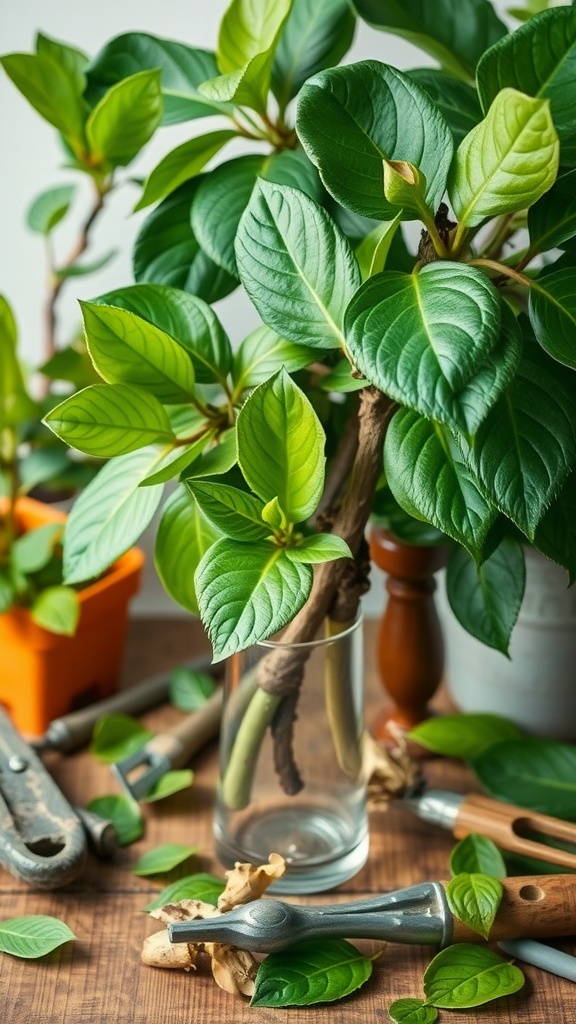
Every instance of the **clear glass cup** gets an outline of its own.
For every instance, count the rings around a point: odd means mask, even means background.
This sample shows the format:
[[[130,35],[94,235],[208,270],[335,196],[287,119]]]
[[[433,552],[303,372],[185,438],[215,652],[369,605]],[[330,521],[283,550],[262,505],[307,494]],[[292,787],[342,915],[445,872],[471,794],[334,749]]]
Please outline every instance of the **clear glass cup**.
[[[279,852],[287,861],[287,874],[272,887],[275,893],[312,893],[332,888],[359,872],[369,855],[365,781],[362,768],[363,702],[362,622],[360,618],[345,628],[330,622],[314,642],[290,645],[277,639],[262,642],[228,660],[220,744],[220,773],[214,825],[217,855],[226,868],[232,867],[235,861],[266,862],[270,853]]]

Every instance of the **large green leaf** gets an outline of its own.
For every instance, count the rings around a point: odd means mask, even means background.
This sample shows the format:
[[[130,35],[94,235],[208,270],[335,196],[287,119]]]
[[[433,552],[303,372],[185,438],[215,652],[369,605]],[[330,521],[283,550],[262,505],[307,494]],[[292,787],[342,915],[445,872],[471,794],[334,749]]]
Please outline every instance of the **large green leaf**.
[[[29,959],[44,956],[64,943],[76,937],[70,928],[63,922],[53,917],[45,915],[30,915],[22,917],[2,920],[0,924],[0,950],[15,956]]]
[[[563,566],[568,570],[571,584],[576,581],[576,533],[573,527],[576,520],[576,473],[572,472],[559,494],[549,507],[536,528],[533,543],[535,547],[552,560]]]
[[[258,177],[282,184],[294,185],[316,199],[320,198],[319,180],[316,170],[300,150],[283,152],[269,156],[242,156],[222,164],[204,177],[200,184],[192,205],[192,228],[201,246],[214,262],[221,266],[232,275],[238,276],[234,245],[240,219],[248,204]]]
[[[128,164],[149,140],[160,123],[162,114],[162,97],[160,89],[160,72],[155,70],[140,72],[114,85],[105,94],[90,114],[86,123],[86,134],[92,161],[114,166]]]
[[[450,127],[456,144],[460,143],[463,139],[482,119],[482,110],[477,92],[472,86],[455,78],[451,75],[437,69],[429,68],[418,68],[408,72],[411,78],[428,94],[430,98],[441,111]]]
[[[223,146],[238,134],[235,130],[227,129],[213,132],[196,137],[180,145],[166,155],[152,171],[144,183],[144,191],[134,210],[139,210],[169,195],[185,182],[197,176],[202,169]]]
[[[251,201],[241,221],[236,241],[236,253],[241,281],[265,323],[289,340],[322,348],[343,347],[342,322],[346,306],[360,283],[360,272],[349,243],[325,211],[300,190],[260,180],[253,191]]]
[[[174,436],[165,409],[155,397],[142,389],[124,384],[90,386],[66,399],[49,412],[43,421],[54,433],[68,444],[87,454],[103,458],[125,454],[156,441],[173,442]]]
[[[108,42],[91,61],[87,70],[89,98],[100,98],[104,91],[119,81],[142,71],[159,68],[161,73],[161,88],[164,105],[162,124],[171,124],[212,115],[220,109],[200,95],[197,86],[217,74],[215,55],[209,51],[191,47],[182,43],[139,32],[121,34]]]
[[[338,202],[358,214],[379,219],[391,219],[398,212],[384,198],[382,176],[382,159],[407,161],[417,167],[427,180],[426,200],[431,210],[435,211],[444,193],[453,150],[452,134],[442,114],[429,97],[408,75],[377,61],[364,61],[344,67],[324,71],[310,79],[301,89],[297,113],[297,131],[311,161],[317,166],[326,188]]]
[[[120,307],[138,315],[172,338],[190,354],[194,368],[196,382],[202,384],[223,382],[231,368],[232,352],[229,339],[215,313],[206,302],[179,289],[158,284],[138,284],[107,293],[96,300],[100,305]]]
[[[235,539],[244,541],[265,539],[271,532],[262,517],[263,503],[256,497],[229,485],[200,480],[192,482],[189,486],[202,512],[218,532]]]
[[[505,539],[481,566],[477,566],[463,548],[454,549],[448,563],[446,581],[447,596],[453,612],[464,629],[486,645],[507,654],[512,630],[516,621],[524,593],[525,579],[525,566],[522,546],[515,540]]]
[[[195,378],[193,364],[188,354],[169,334],[127,309],[93,303],[81,302],[88,349],[95,366],[101,376],[109,383],[138,385],[164,403],[175,403],[184,401],[194,394]]]
[[[572,369],[576,369],[576,293],[574,287],[574,267],[567,268],[546,274],[542,279],[534,282],[530,290],[529,313],[531,324],[539,344],[556,360]]]
[[[527,341],[521,363],[514,379],[480,426],[472,442],[468,444],[462,435],[459,439],[468,461],[485,495],[531,539],[536,527],[569,474],[576,460],[576,429],[573,412],[576,399],[576,384],[561,366],[546,356],[533,342]]]
[[[67,583],[78,583],[101,573],[135,543],[150,522],[161,500],[163,489],[162,485],[142,488],[138,485],[148,475],[158,459],[158,449],[147,448],[110,460],[76,499],[67,521],[64,542],[64,576]]]
[[[197,615],[199,611],[194,579],[195,569],[205,554],[221,534],[201,515],[197,503],[186,487],[181,485],[171,496],[164,507],[157,532],[154,556],[156,570],[166,590],[172,598],[189,611]]]
[[[345,322],[346,340],[354,362],[368,380],[396,400],[434,418],[450,422],[452,396],[466,385],[481,367],[498,341],[501,319],[500,301],[494,288],[485,276],[474,268],[446,261],[438,261],[424,267],[419,273],[407,274],[386,271],[367,280],[357,292],[346,311]]]
[[[285,370],[280,370],[252,392],[242,408],[237,419],[238,460],[244,476],[251,489],[266,503],[277,497],[282,510],[291,523],[303,522],[315,511],[323,490],[325,458],[324,454],[325,436],[319,420],[308,398],[293,382]]]
[[[482,786],[492,795],[507,802],[570,821],[576,821],[576,746],[551,740],[526,737],[522,739],[504,741],[492,747],[473,762],[473,768]]]
[[[459,713],[451,715],[433,716],[418,725],[410,731],[409,738],[432,752],[446,757],[473,760],[497,743],[503,740],[522,738],[523,732],[519,727],[507,719],[491,713]],[[461,870],[470,870],[470,868],[461,868]]]
[[[325,68],[336,66],[352,44],[355,27],[355,18],[347,0],[294,0],[291,12],[285,25],[276,51],[272,73],[272,85],[282,110],[295,95],[308,78]]]
[[[309,365],[315,358],[314,350],[307,345],[299,345],[285,340],[269,327],[261,326],[252,331],[243,341],[235,354],[232,374],[236,393],[240,395],[244,390],[260,384],[283,366],[290,373]]]
[[[550,189],[528,212],[528,225],[531,249],[537,252],[543,252],[558,247],[576,234],[576,169],[558,177]]]
[[[288,623],[305,603],[309,595],[312,582],[312,569],[307,565],[291,562],[283,550],[266,541],[243,543],[223,537],[203,556],[195,575],[195,584],[202,620],[212,643],[215,661],[220,660],[274,634]]]
[[[158,206],[147,218],[139,231],[133,252],[133,268],[136,281],[168,285],[184,289],[209,303],[215,302],[227,295],[237,287],[237,280],[215,264],[201,248],[191,228],[190,215],[192,202],[202,176],[184,184]]]
[[[78,86],[65,67],[48,54],[35,54],[13,53],[0,58],[0,62],[15,85],[39,114],[72,142],[76,153],[82,150],[84,138],[84,123],[88,109],[78,90]]]
[[[387,430],[384,454],[384,466],[388,485],[399,503],[407,512],[425,520],[464,546],[474,558],[479,558],[488,531],[498,514],[496,508],[481,494],[460,453],[447,429],[407,409],[400,409],[394,415]],[[432,479],[436,482],[434,487],[429,486]]]
[[[83,95],[86,85],[86,74],[88,63],[88,58],[85,53],[67,44],[38,32],[36,36],[36,52],[52,58],[66,72],[73,87],[78,95]]]
[[[502,39],[485,54],[478,66],[478,87],[484,107],[488,107],[500,89],[511,86],[531,96],[549,100],[553,119],[561,144],[561,161],[563,165],[573,165],[576,159],[576,15],[573,9],[554,7],[535,16],[513,33]]]
[[[401,36],[427,52],[449,71],[459,77],[473,78],[476,64],[486,49],[506,34],[506,27],[498,18],[493,6],[488,0],[437,0],[433,5],[426,0],[352,0],[353,7],[363,19],[378,28]]]
[[[519,990],[524,984],[524,976],[519,969],[503,959],[491,950],[483,946],[459,943],[445,949],[436,955],[426,970],[424,977],[424,991],[428,1001],[439,1007],[451,1009],[474,1007],[505,995],[511,994]]]
[[[480,224],[485,218],[515,212],[535,203],[554,182],[558,169],[559,145],[547,100],[534,99],[514,89],[505,88],[496,96],[484,120],[469,133],[458,148],[450,174],[449,191],[453,209],[461,224],[470,227]]]
[[[372,974],[372,961],[346,940],[328,937],[321,943],[314,939],[303,940],[290,946],[287,950],[269,955],[258,969],[254,994],[249,1005],[267,1007],[306,1006],[340,999],[361,987]]]

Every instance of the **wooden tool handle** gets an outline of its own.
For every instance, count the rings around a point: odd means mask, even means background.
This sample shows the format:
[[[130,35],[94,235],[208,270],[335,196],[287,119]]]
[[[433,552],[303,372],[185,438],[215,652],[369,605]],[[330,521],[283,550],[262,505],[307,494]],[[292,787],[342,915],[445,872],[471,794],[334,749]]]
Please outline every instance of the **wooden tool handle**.
[[[459,809],[453,832],[458,840],[472,833],[479,833],[491,839],[502,849],[549,862],[564,868],[576,869],[576,824],[558,819],[516,806],[507,804],[481,795],[472,794],[466,797]],[[546,839],[558,840],[574,844],[574,852],[553,847],[546,844]]]
[[[504,894],[489,937],[490,941],[517,938],[559,937],[576,934],[576,877],[571,875],[537,875],[524,877],[514,877],[502,879]],[[483,941],[483,937],[470,929],[456,918],[453,918],[453,929],[452,942],[466,942]]]

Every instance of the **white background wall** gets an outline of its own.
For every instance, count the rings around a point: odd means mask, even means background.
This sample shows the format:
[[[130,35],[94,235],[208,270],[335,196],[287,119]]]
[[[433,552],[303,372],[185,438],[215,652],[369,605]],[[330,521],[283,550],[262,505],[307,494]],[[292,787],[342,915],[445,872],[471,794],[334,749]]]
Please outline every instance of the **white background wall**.
[[[26,212],[33,198],[43,189],[77,180],[78,175],[66,170],[56,132],[35,113],[0,68],[0,290],[12,304],[19,324],[21,351],[32,366],[42,359],[41,331],[45,288],[45,258],[42,239],[26,227]],[[16,4],[0,4],[0,53],[32,52],[37,31],[72,45],[93,56],[106,41],[123,32],[142,31],[204,48],[215,49],[218,25],[229,0],[163,0],[100,0],[92,5],[78,0],[58,0],[50,5],[44,0],[21,0]],[[58,309],[60,339],[67,342],[78,323],[77,301],[132,282],[130,255],[133,240],[146,213],[130,214],[138,192],[128,184],[111,197],[109,205],[98,223],[90,251],[94,258],[113,249],[121,250],[111,265],[86,279],[73,279],[63,291]],[[384,35],[359,22],[354,44],[345,61],[374,58],[405,68],[431,63],[421,52],[398,38]],[[208,128],[206,120],[161,129],[130,171],[143,177],[170,148]],[[236,344],[259,321],[248,300],[239,291],[215,307]],[[141,612],[176,609],[168,604],[150,566],[146,594],[136,605]],[[74,236],[73,228],[64,223],[53,236],[59,259],[65,258]],[[382,580],[375,579],[366,612],[377,614],[382,606]],[[81,189],[73,212],[80,218],[87,207],[88,191]],[[501,13],[508,4],[497,0],[496,6]]]

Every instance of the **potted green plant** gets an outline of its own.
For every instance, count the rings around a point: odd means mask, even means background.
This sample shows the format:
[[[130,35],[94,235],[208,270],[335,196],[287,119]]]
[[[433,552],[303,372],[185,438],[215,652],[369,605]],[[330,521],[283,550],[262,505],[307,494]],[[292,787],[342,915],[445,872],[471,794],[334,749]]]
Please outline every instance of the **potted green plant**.
[[[219,659],[288,627],[289,642],[309,641],[341,592],[350,593],[350,557],[361,554],[365,528],[378,496],[397,526],[430,524],[453,548],[448,567],[450,602],[464,626],[492,646],[505,650],[524,588],[524,544],[538,549],[574,573],[571,510],[575,458],[572,250],[576,213],[572,192],[576,129],[569,69],[576,38],[576,17],[571,8],[547,9],[510,34],[488,0],[430,6],[357,0],[353,10],[375,26],[417,41],[442,67],[403,72],[374,60],[333,68],[352,38],[348,5],[262,2],[263,21],[256,24],[243,0],[232,0],[222,24],[215,57],[175,43],[129,35],[112,41],[87,69],[91,87],[139,67],[159,66],[167,110],[184,119],[219,111],[227,128],[197,137],[167,155],[145,181],[139,207],[159,202],[140,232],[134,258],[136,284],[82,305],[90,357],[105,383],[83,389],[47,415],[46,423],[72,447],[110,460],[74,507],[65,542],[66,577],[71,583],[101,569],[133,541],[157,507],[165,481],[178,476],[182,484],[164,506],[155,549],[158,570],[171,595],[203,618]],[[235,352],[208,304],[239,278],[265,323]],[[261,149],[198,174],[225,144],[238,136]],[[327,474],[317,452],[319,424],[326,438]]]
[[[127,551],[101,578],[87,582],[82,588],[63,584],[62,543],[66,516],[54,507],[28,496],[31,489],[43,480],[50,480],[49,467],[55,468],[55,460],[46,459],[43,450],[30,451],[29,424],[37,418],[38,404],[28,391],[24,372],[18,358],[16,326],[9,303],[0,295],[0,645],[3,654],[0,669],[0,700],[21,730],[30,735],[41,735],[51,720],[69,710],[73,702],[110,694],[116,685],[122,660],[128,601],[136,591],[142,563],[140,551]]]

